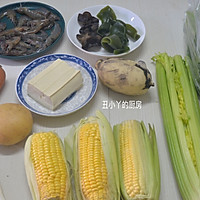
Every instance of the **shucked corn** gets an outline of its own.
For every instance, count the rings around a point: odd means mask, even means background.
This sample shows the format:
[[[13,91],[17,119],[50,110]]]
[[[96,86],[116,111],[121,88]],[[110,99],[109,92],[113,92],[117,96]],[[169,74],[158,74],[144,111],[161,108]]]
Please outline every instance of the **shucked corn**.
[[[73,154],[73,158],[72,163],[74,171],[75,183],[76,195],[78,200],[119,200],[120,198],[119,182],[117,162],[116,152],[115,148],[114,139],[111,128],[109,123],[102,113],[97,112],[95,117],[91,117],[81,120],[78,127],[74,127],[69,135],[65,138],[65,142],[67,149],[66,151],[69,152],[68,148],[70,145],[69,138],[74,134]]]
[[[144,124],[139,122],[135,120],[129,120],[114,126],[114,134],[116,143],[118,159],[119,170],[121,189],[122,195],[125,200],[130,200],[139,199],[143,200],[145,199],[158,200],[160,191],[160,172],[158,155],[156,139],[155,130],[149,126],[150,130],[148,134]]]
[[[141,195],[145,194],[145,181],[142,166],[142,158],[139,154],[141,153],[139,152],[138,151],[139,147],[139,143],[138,138],[135,132],[133,131],[134,121],[128,121],[130,122],[126,122],[122,123],[120,130],[120,155],[121,159],[122,171],[124,179],[125,188],[127,192],[128,195],[132,198],[133,198],[137,195]]]
[[[63,149],[61,142],[59,138],[55,133],[49,132],[42,133],[36,133],[30,136],[27,141],[25,147],[25,166],[27,174],[27,177],[32,196],[34,200],[60,199],[59,200],[71,199],[71,189],[69,177],[69,171],[67,167]]]
[[[100,132],[98,123],[88,123],[90,124],[85,124],[81,127],[80,128],[79,133],[79,137],[78,141],[79,145],[79,164],[80,178],[80,182],[83,194],[84,195],[86,199],[107,199],[108,193],[108,180],[107,182],[108,176],[106,166],[103,149],[102,147],[101,140]]]
[[[119,200],[121,196],[125,200],[133,200],[137,199],[146,200],[158,200],[160,189],[160,177],[159,164],[156,140],[155,131],[150,125],[149,135],[144,124],[134,120],[125,121],[114,126],[113,131],[108,121],[100,111],[97,111],[96,116],[82,119],[77,127],[73,127],[71,131],[65,138],[65,155],[63,149],[61,141],[57,135],[52,132],[36,133],[30,136],[27,141],[25,147],[25,164],[28,181],[32,196],[34,200],[72,200],[72,193],[71,188],[75,188],[75,192],[73,193],[73,197],[78,200]],[[69,172],[69,165],[74,173],[70,174]],[[65,156],[67,160],[70,164],[66,162]],[[73,181],[69,181],[73,177]],[[71,183],[75,185],[71,187]]]
[[[115,125],[113,131],[112,130],[109,123],[100,111],[97,111],[96,116],[82,119],[77,127],[73,127],[71,131],[65,138],[66,154],[72,151],[71,160],[75,181],[76,195],[78,200],[117,200],[121,197],[125,200],[132,200],[136,199],[147,200],[158,200],[160,192],[160,172],[155,130],[149,125],[149,135],[144,125],[144,124],[134,120],[126,121],[120,124]]]

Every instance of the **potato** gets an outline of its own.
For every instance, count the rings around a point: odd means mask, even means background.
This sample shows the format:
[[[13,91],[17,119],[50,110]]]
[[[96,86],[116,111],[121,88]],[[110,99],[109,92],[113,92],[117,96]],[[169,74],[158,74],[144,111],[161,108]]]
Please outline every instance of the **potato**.
[[[98,75],[99,78],[104,85],[116,92],[128,95],[141,95],[146,93],[151,86],[154,86],[154,82],[153,84],[151,74],[148,70],[144,61],[139,61],[137,62],[120,58],[111,58],[107,59],[101,59],[97,61],[95,67],[97,71]]]
[[[6,77],[6,74],[4,70],[0,64],[0,91],[1,89],[4,85]]]
[[[6,103],[0,105],[0,145],[12,145],[17,143],[21,141],[31,132],[33,124],[33,120],[32,115],[30,111],[20,104],[12,103]]]

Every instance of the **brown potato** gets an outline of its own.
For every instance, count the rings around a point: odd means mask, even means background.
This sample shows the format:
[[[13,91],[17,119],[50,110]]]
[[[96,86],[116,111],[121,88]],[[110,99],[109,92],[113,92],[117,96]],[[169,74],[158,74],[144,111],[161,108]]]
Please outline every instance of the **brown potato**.
[[[0,64],[0,90],[2,88],[5,82],[6,74],[4,70]]]
[[[0,145],[12,145],[17,143],[21,141],[31,132],[33,124],[33,120],[32,115],[30,111],[20,104],[10,103],[0,104]]]

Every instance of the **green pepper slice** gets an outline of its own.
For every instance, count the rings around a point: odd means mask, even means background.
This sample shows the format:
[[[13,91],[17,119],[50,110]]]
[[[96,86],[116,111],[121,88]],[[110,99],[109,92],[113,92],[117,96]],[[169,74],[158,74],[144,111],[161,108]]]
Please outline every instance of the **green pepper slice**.
[[[101,23],[108,22],[109,22],[113,20],[116,20],[116,16],[114,12],[110,6],[105,6],[107,7],[102,8],[98,14],[97,13],[97,17],[103,22]]]
[[[116,20],[116,21],[113,25],[110,30],[110,35],[116,34],[114,35],[116,35],[120,38],[122,45],[123,49],[125,46],[128,46],[128,38],[126,34],[126,28],[124,23],[119,20]]]
[[[141,37],[140,36],[137,31],[132,25],[128,24],[126,24],[127,35],[128,34],[133,40],[137,40]]]
[[[125,48],[120,49],[116,49],[112,52],[115,54],[119,54],[129,51],[131,49],[127,46],[123,47]]]
[[[116,35],[115,34],[102,38],[101,43],[102,47],[106,50],[111,53],[113,53],[115,49],[121,49],[123,46],[121,42],[121,39]]]
[[[99,27],[97,31],[98,33],[99,34],[103,37],[109,34],[111,25],[110,22],[106,22],[102,23]]]
[[[103,48],[107,51],[115,54],[119,54],[127,51],[130,50],[128,46],[128,36],[130,36],[133,40],[137,41],[140,37],[140,36],[137,31],[132,25],[124,23],[124,22],[118,19],[117,18],[114,12],[110,6],[105,6],[107,7],[102,8],[98,14],[97,13],[97,17],[101,20],[102,23],[97,32],[103,37],[101,41],[101,44]]]

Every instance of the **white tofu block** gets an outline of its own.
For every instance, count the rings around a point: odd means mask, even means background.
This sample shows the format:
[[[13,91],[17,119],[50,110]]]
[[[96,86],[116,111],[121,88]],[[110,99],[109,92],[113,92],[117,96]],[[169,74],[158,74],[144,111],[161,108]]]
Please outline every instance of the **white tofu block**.
[[[80,70],[78,70],[72,67],[66,62],[60,59],[58,59],[55,61],[49,66],[33,78],[28,82],[27,91],[28,95],[34,99],[36,101],[45,107],[51,110],[55,110],[66,98],[74,92],[81,88],[83,81],[82,76]]]

